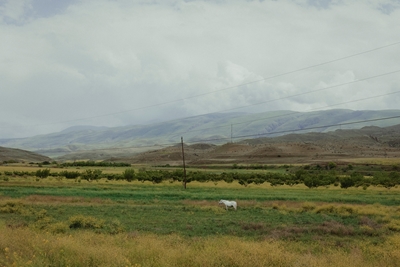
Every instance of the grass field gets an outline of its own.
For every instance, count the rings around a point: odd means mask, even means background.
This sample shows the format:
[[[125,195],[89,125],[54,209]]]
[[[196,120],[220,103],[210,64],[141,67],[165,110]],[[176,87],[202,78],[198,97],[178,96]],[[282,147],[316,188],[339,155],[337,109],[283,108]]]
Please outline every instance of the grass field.
[[[243,186],[236,183],[189,183],[186,191],[179,182],[157,184],[134,182],[102,180],[95,182],[51,178],[39,179],[32,177],[11,177],[5,180],[0,177],[0,266],[347,266],[400,266],[400,188],[387,189],[379,187],[341,189],[333,186],[310,189],[302,185],[272,187],[268,184]],[[222,198],[238,201],[238,210],[225,210],[217,201]],[[114,168],[107,171],[114,172],[124,170]]]

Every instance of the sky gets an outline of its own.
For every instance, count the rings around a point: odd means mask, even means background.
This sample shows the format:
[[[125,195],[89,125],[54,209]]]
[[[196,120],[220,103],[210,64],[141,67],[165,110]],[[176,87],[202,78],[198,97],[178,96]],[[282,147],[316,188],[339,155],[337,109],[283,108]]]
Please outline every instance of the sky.
[[[267,0],[263,1],[239,0],[150,0],[0,0],[0,138],[18,138],[57,132],[75,125],[85,125],[113,127],[165,121],[217,112],[262,112],[280,110],[290,110],[304,112],[335,108],[362,110],[400,109],[400,0]]]

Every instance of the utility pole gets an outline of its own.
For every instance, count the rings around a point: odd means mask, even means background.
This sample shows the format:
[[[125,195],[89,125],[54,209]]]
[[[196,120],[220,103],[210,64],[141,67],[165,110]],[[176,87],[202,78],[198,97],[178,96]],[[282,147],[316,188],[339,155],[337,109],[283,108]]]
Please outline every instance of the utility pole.
[[[183,186],[185,190],[186,188],[186,182],[187,184],[186,175],[185,160],[184,154],[184,150],[183,137],[181,137],[182,154],[183,162],[184,177],[183,182]]]
[[[233,133],[232,124],[231,125],[231,143],[233,143],[232,138]]]

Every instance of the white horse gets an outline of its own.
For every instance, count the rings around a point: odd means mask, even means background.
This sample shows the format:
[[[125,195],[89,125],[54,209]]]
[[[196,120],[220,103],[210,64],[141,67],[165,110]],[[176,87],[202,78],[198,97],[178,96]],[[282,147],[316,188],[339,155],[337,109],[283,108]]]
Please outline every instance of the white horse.
[[[222,198],[219,202],[219,204],[224,204],[226,208],[227,211],[228,209],[228,207],[233,207],[236,211],[237,209],[237,203],[234,201],[222,200]]]

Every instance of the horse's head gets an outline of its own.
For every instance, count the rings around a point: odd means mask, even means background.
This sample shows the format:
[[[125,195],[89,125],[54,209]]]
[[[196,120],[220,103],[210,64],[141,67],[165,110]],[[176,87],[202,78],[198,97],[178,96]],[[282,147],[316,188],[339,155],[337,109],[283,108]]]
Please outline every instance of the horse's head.
[[[221,199],[219,202],[219,204],[223,204],[224,202],[225,201]]]

